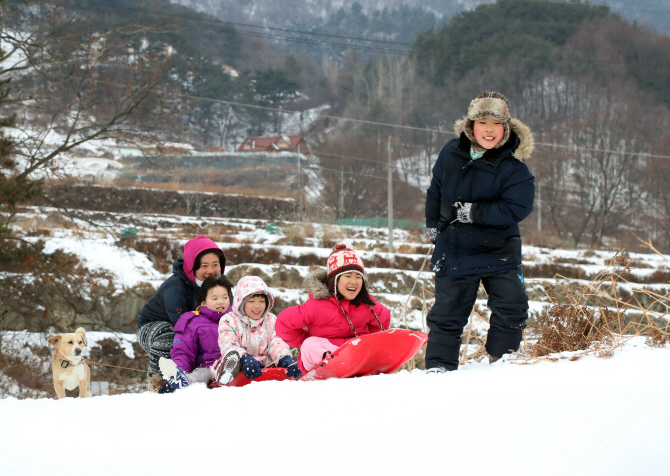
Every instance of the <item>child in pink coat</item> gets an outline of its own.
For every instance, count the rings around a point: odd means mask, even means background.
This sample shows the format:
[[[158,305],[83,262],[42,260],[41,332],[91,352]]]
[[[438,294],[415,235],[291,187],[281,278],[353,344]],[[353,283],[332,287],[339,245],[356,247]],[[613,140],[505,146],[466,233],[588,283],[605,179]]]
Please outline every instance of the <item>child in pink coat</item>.
[[[351,250],[342,244],[334,247],[328,259],[328,270],[315,270],[305,280],[304,285],[309,294],[309,298],[304,304],[287,308],[278,315],[276,326],[277,335],[290,345],[300,349],[298,365],[302,373],[306,373],[320,362],[326,353],[334,351],[348,340],[355,337],[388,329],[390,324],[390,310],[371,297],[367,290],[363,261]]]
[[[291,356],[290,347],[275,333],[276,316],[270,312],[274,303],[272,294],[267,286],[260,277],[252,276],[247,276],[240,279],[236,287],[233,300],[232,311],[224,316],[220,321],[218,331],[218,342],[225,366],[230,368],[229,361],[239,362],[239,366],[232,374],[236,375],[239,370],[250,380],[262,376],[261,368],[274,366],[287,368],[287,376],[297,378],[301,374],[295,361]]]

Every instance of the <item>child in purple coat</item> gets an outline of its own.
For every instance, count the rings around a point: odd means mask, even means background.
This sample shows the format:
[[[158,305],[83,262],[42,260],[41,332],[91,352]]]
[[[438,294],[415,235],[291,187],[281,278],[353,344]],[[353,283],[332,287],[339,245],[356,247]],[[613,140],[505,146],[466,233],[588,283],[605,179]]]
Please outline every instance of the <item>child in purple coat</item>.
[[[221,364],[221,352],[218,343],[218,328],[221,317],[232,310],[232,283],[224,276],[206,278],[200,288],[199,300],[201,304],[195,311],[184,313],[174,327],[175,336],[170,359],[160,358],[159,365],[166,382],[158,393],[166,393],[193,383],[202,382],[207,384],[219,377],[224,370]]]

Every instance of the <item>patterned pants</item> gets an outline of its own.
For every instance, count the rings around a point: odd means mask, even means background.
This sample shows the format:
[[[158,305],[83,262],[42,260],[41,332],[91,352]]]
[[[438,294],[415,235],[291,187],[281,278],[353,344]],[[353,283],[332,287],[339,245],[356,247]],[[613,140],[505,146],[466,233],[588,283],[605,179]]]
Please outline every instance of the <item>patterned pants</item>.
[[[137,332],[138,342],[143,349],[148,353],[150,358],[149,372],[159,372],[158,362],[160,357],[171,358],[170,352],[173,346],[174,337],[173,326],[170,322],[156,321],[145,324]]]

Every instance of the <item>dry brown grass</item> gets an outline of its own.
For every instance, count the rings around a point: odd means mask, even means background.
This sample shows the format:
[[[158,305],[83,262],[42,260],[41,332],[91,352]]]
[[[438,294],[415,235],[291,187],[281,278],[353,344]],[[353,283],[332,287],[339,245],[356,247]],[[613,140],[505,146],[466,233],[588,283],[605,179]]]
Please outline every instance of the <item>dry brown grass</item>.
[[[528,328],[524,332],[522,348],[510,362],[520,364],[530,364],[545,360],[556,362],[559,358],[552,355],[564,352],[571,352],[570,360],[578,360],[584,355],[591,354],[601,357],[609,357],[619,347],[635,336],[646,336],[647,346],[662,347],[670,344],[670,294],[642,288],[634,289],[632,294],[618,292],[617,283],[629,282],[631,261],[623,252],[616,252],[605,268],[587,284],[576,283],[575,279],[555,273],[562,280],[554,284],[547,283],[544,290],[550,304],[537,318],[533,328]],[[485,340],[470,333],[472,319],[478,319],[488,322],[475,308],[463,335],[465,346],[460,363],[480,361],[486,357]],[[662,256],[649,239],[641,245]],[[635,319],[627,319],[626,312],[636,315]],[[474,349],[468,349],[473,339],[477,344]],[[527,342],[530,337],[535,337],[534,342]],[[654,272],[654,276],[666,276]]]
[[[670,301],[670,294],[660,294],[650,289],[634,289],[632,295],[624,298],[617,292],[617,282],[626,282],[630,274],[631,260],[622,252],[616,252],[607,267],[588,283],[573,290],[568,284],[560,283],[544,288],[551,304],[538,318],[534,330],[538,337],[537,342],[521,351],[518,359],[510,359],[516,363],[531,363],[547,359],[551,353],[572,352],[571,360],[576,360],[587,354],[605,357],[611,356],[614,350],[634,336],[647,336],[647,344],[655,346],[663,346],[670,343],[670,335],[667,331],[670,320],[667,312]],[[632,311],[640,315],[639,319],[626,322],[625,314]],[[642,245],[662,256],[648,240]],[[659,311],[658,303],[662,305],[663,312]]]
[[[315,231],[314,227],[311,223],[308,222],[304,223],[296,223],[288,226],[285,233],[285,239],[279,244],[283,244],[295,246],[306,246],[308,243],[305,238],[313,238],[315,235]]]
[[[113,182],[113,185],[123,187],[133,187],[149,189],[157,189],[174,191],[197,192],[202,192],[222,194],[234,194],[254,196],[263,196],[281,198],[291,198],[298,199],[298,194],[294,191],[285,189],[278,187],[266,187],[258,188],[235,186],[224,186],[213,184],[196,184],[169,182],[165,183],[152,183],[136,182],[125,179],[119,179]]]
[[[145,254],[154,265],[156,269],[165,274],[172,271],[173,262],[183,256],[183,247],[176,241],[170,240],[164,237],[153,240],[131,238],[120,241],[117,244],[121,247],[130,249],[134,249],[141,253]]]

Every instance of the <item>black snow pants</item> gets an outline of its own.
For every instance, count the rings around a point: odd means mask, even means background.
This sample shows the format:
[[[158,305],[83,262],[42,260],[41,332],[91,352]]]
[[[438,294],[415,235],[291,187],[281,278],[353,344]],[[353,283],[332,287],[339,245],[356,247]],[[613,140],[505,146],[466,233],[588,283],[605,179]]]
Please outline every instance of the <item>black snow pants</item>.
[[[149,372],[159,372],[159,366],[158,364],[160,357],[171,358],[171,350],[173,346],[174,337],[173,326],[171,323],[162,321],[153,321],[142,326],[137,332],[138,342],[143,349],[148,353],[150,358]]]
[[[491,310],[490,323],[486,345],[486,350],[489,355],[499,357],[508,352],[518,350],[528,314],[528,300],[521,270],[510,270],[484,275],[449,277],[435,277],[435,302],[427,317],[429,332],[425,361],[427,369],[435,367],[443,367],[449,370],[458,369],[460,347],[462,342],[461,337],[475,303],[480,281],[488,294],[488,306]]]

